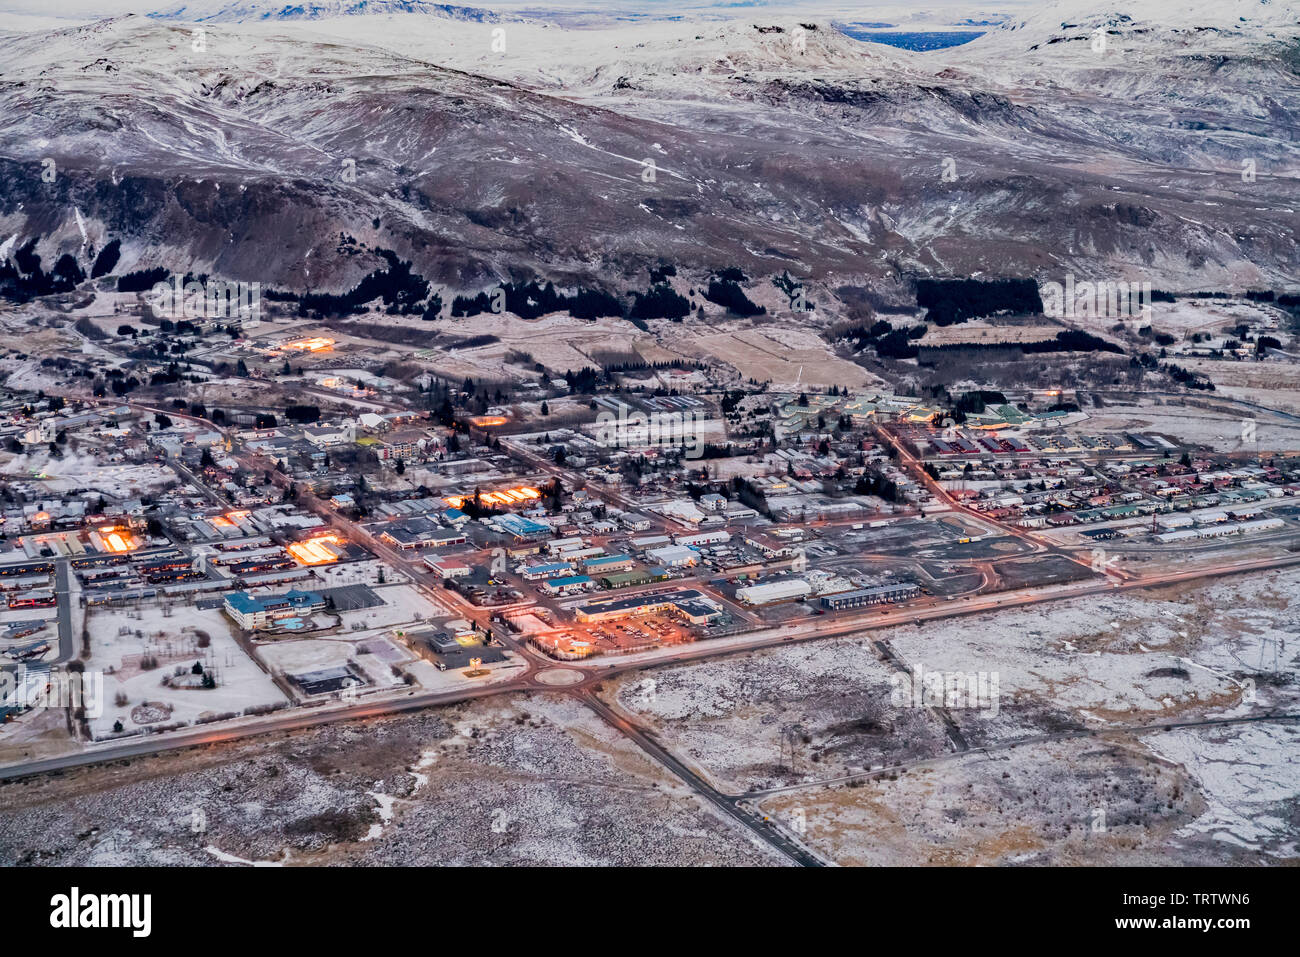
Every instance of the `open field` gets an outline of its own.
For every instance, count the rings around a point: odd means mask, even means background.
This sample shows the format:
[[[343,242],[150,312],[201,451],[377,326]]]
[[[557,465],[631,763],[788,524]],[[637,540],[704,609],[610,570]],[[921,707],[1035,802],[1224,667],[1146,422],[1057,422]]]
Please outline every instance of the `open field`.
[[[882,630],[865,639],[839,639],[630,674],[606,685],[603,695],[653,732],[659,741],[728,793],[786,787],[1028,740],[1045,741],[1081,733],[1086,736],[1168,722],[1295,712],[1300,704],[1300,661],[1295,654],[1293,596],[1300,585],[1300,572],[1290,570],[1215,583],[1100,596]],[[912,697],[909,675],[981,676],[991,693],[980,700]],[[1260,765],[1259,774],[1282,780],[1290,773],[1272,750]],[[1065,749],[1055,759],[1066,763],[1087,752]],[[1069,776],[1068,766],[1045,771],[1051,776]],[[1202,812],[1188,809],[1188,823]]]
[[[811,387],[837,385],[853,387],[880,386],[881,381],[862,367],[833,355],[814,330],[761,326],[689,337],[682,341],[682,348],[695,355],[714,357],[735,367],[743,377],[788,387],[802,383]]]
[[[270,748],[266,738],[0,786],[6,812],[0,820],[0,864],[217,864],[221,863],[449,865],[453,864],[744,865],[781,863],[781,859],[729,820],[724,820],[578,703],[565,697],[535,696],[447,708],[410,717],[342,725],[281,737]]]
[[[976,753],[854,785],[779,794],[760,803],[763,810],[785,823],[800,822],[806,844],[845,866],[952,865],[1089,865],[1256,864],[1263,858],[1278,863],[1296,861],[1297,824],[1293,788],[1300,726],[1278,724],[1190,730],[1147,736],[1118,735],[1101,740],[1080,739],[1034,744],[988,754]],[[1242,752],[1255,755],[1248,765],[1239,761]]]
[[[104,672],[104,698],[102,714],[88,716],[95,738],[111,737],[118,720],[126,733],[139,733],[155,725],[191,724],[212,716],[283,703],[285,697],[270,678],[245,653],[232,636],[230,623],[220,611],[185,608],[182,615],[168,615],[161,608],[133,611],[94,609],[85,617],[92,652],[86,660],[87,671]],[[215,677],[216,688],[196,687],[192,670],[196,663]]]
[[[1109,405],[1103,410],[1091,410],[1085,427],[1092,432],[1125,431],[1134,430],[1156,432],[1182,442],[1201,444],[1230,451],[1235,450],[1256,451],[1260,450],[1289,451],[1300,450],[1300,423],[1279,421],[1262,413],[1257,416],[1243,412],[1237,414],[1200,409],[1191,410],[1174,405],[1164,406],[1131,406]],[[1254,446],[1244,448],[1241,441],[1243,422],[1254,421],[1256,441]],[[1247,394],[1241,397],[1256,402],[1260,397]]]
[[[960,325],[932,328],[916,343],[921,346],[929,346],[1034,342],[1052,339],[1062,330],[1062,326],[1047,324],[1017,325],[996,325],[984,320],[972,320]]]

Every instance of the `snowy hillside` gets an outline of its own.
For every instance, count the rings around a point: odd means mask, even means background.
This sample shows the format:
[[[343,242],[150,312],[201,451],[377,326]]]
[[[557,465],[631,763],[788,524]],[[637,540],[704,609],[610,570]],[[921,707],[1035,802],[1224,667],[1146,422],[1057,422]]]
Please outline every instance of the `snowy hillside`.
[[[241,0],[225,2],[181,3],[150,14],[153,18],[198,23],[246,23],[264,21],[322,20],[331,18],[404,14],[444,17],[451,19],[478,22],[498,22],[503,19],[500,14],[485,8],[429,2],[425,0],[316,0],[312,2],[287,2],[280,0]]]
[[[464,288],[509,275],[620,286],[662,260],[693,273],[733,264],[758,277],[790,271],[824,286],[921,274],[1055,276],[1067,270],[1142,275],[1169,289],[1285,284],[1300,276],[1296,236],[1300,159],[1300,31],[1277,4],[1139,3],[1143,13],[1072,4],[1015,19],[968,45],[925,54],[850,39],[825,20],[744,11],[726,19],[650,20],[574,28],[470,6],[344,1],[314,4],[208,4],[0,37],[0,241],[32,239],[49,261],[86,243],[122,239],[122,270],[162,264],[298,289],[342,289],[374,266],[341,236],[395,250],[427,276]],[[40,178],[47,159],[60,173],[52,184]]]

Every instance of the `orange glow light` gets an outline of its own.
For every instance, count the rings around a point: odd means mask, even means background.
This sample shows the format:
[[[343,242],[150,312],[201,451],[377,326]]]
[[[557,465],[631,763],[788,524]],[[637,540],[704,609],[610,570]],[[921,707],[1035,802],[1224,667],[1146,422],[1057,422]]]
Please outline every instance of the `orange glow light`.
[[[480,502],[485,506],[514,505],[538,499],[542,496],[538,489],[526,486],[521,486],[513,488],[480,493]],[[449,506],[455,508],[461,508],[466,501],[472,500],[473,496],[451,496],[443,499]]]
[[[109,551],[116,554],[132,551],[139,547],[139,541],[128,531],[117,526],[108,526],[97,530],[101,540]]]
[[[335,343],[334,339],[327,337],[308,337],[296,340],[284,344],[283,348],[303,352],[319,352],[332,351]]]
[[[285,547],[291,556],[304,565],[313,566],[333,563],[338,560],[338,556],[327,545],[343,546],[344,540],[340,535],[333,533],[325,533],[299,542],[291,543]]]

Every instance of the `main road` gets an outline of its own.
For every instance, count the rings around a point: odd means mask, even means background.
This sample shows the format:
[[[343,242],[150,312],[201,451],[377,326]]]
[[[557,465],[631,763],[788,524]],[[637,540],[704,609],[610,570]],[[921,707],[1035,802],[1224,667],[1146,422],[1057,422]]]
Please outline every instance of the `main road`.
[[[925,607],[891,606],[883,612],[821,617],[794,625],[784,624],[753,632],[706,640],[690,645],[631,655],[614,663],[595,661],[557,663],[555,667],[580,671],[584,678],[564,690],[582,691],[601,681],[624,673],[746,652],[787,643],[853,635],[880,628],[969,615],[1084,596],[1130,590],[1300,565],[1300,553],[1283,557],[1247,561],[1169,573],[1134,582],[1084,582],[982,596],[961,602],[933,602]],[[351,704],[343,703],[237,720],[229,724],[91,746],[82,751],[0,768],[0,780],[19,778],[56,770],[234,740],[257,735],[315,727],[326,723],[375,717],[520,691],[557,690],[538,679],[537,666],[525,656],[517,656],[526,670],[509,680],[434,692],[411,692],[369,697]]]

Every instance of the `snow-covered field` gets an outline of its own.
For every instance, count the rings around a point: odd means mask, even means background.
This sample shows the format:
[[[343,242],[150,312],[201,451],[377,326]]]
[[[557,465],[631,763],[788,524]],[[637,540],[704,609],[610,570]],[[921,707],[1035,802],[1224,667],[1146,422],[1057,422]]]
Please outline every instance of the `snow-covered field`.
[[[0,864],[330,864],[735,865],[780,864],[784,859],[695,796],[579,703],[555,696],[533,696],[457,706],[400,718],[326,727],[292,736],[283,748],[269,748],[261,740],[89,769],[21,784],[0,784],[5,813],[0,832]]]
[[[1295,603],[1300,591],[1300,570],[1229,579],[1209,585],[1082,598],[874,632],[870,640],[838,639],[626,675],[605,693],[726,790],[742,791],[830,777],[946,753],[954,748],[933,709],[892,703],[894,667],[881,660],[873,643],[882,640],[913,673],[996,676],[997,699],[968,701],[946,710],[970,748],[1078,730],[1139,727],[1166,722],[1294,709],[1299,696]]]
[[[9,457],[0,467],[0,480],[32,481],[35,477],[53,500],[65,492],[93,489],[116,500],[126,500],[158,492],[177,483],[177,476],[168,465],[156,463],[112,465],[91,453],[70,453],[54,458],[42,447],[35,447],[36,451]]]
[[[893,709],[890,704],[892,670],[878,659],[867,642],[845,640],[811,644],[628,675],[609,685],[605,696],[656,731],[660,738],[722,790],[736,792],[807,779],[829,777],[874,766],[942,753],[946,747],[941,723],[926,709]],[[790,766],[790,737],[796,742],[794,767]]]
[[[349,636],[339,638],[282,640],[261,643],[257,653],[272,670],[289,674],[298,674],[337,667],[352,663],[363,671],[372,687],[385,688],[400,685],[401,679],[393,674],[391,666],[375,654],[360,653],[358,646],[361,642]]]
[[[207,716],[241,712],[249,708],[278,704],[287,700],[267,674],[243,652],[231,635],[229,622],[220,611],[179,607],[168,617],[160,606],[138,610],[92,609],[85,620],[90,634],[91,655],[85,661],[87,672],[104,672],[104,706],[102,714],[89,716],[95,738],[113,737],[115,722],[121,721],[125,733],[139,732],[149,726],[189,724]],[[161,683],[179,668],[188,675],[196,662],[215,675],[218,685],[214,689],[167,687]],[[155,658],[157,667],[142,669],[142,657]],[[207,635],[210,646],[201,648],[201,635]],[[125,705],[116,704],[119,693],[126,697]]]
[[[1188,409],[1177,405],[1149,406],[1108,405],[1104,410],[1090,410],[1087,426],[1090,431],[1101,432],[1139,430],[1163,434],[1180,441],[1230,451],[1240,449],[1243,422],[1254,422],[1256,441],[1254,448],[1264,450],[1291,451],[1300,450],[1300,422],[1290,423],[1279,421],[1262,412],[1256,413],[1246,410],[1236,414],[1203,409]],[[1262,397],[1257,394],[1242,397],[1256,402]]]
[[[1182,766],[1206,796],[1207,809],[1177,832],[1179,837],[1200,835],[1241,848],[1295,861],[1300,855],[1300,834],[1296,827],[1295,805],[1300,789],[1300,729],[1295,722],[1224,728],[1181,730],[1145,738],[1144,743],[1157,754]]]

